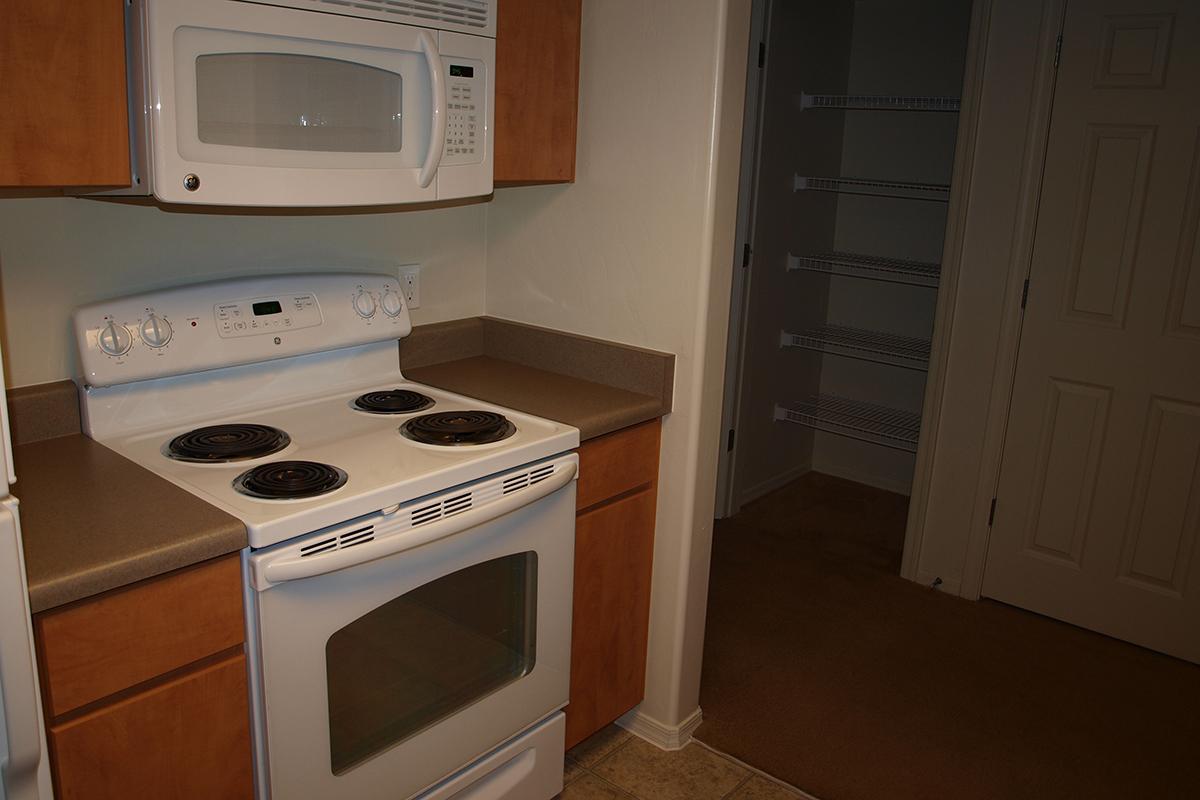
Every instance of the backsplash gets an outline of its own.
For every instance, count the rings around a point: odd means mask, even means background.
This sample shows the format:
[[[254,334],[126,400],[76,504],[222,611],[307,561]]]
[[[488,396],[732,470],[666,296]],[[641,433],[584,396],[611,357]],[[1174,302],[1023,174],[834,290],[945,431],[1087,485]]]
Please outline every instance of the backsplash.
[[[189,213],[163,210],[151,205],[69,198],[0,199],[0,289],[6,381],[10,387],[37,384],[72,377],[77,368],[69,317],[75,306],[112,296],[230,276],[285,271],[394,271],[399,264],[421,263],[421,307],[411,314],[416,325],[484,314],[486,204],[479,203],[432,210],[321,215],[302,213]]]

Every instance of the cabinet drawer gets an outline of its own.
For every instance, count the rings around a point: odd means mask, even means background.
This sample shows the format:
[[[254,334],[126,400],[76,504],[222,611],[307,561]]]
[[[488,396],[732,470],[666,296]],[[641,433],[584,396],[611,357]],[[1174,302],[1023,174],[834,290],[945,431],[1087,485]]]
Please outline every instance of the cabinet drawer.
[[[199,800],[253,798],[253,787],[245,656],[240,654],[50,729],[49,742],[53,757],[56,796],[63,800],[128,800],[132,798],[156,798],[160,800]]]
[[[583,443],[579,450],[580,464],[577,488],[577,510],[585,509],[601,501],[642,486],[655,483],[657,479],[660,430],[660,420],[652,420],[633,427],[589,440]]]
[[[48,715],[52,718],[244,642],[240,558],[232,554],[60,609],[35,616],[35,629],[43,673]]]
[[[573,746],[638,704],[643,698],[646,660],[656,501],[656,491],[647,489],[577,516],[576,538],[570,696],[567,712],[566,747]]]

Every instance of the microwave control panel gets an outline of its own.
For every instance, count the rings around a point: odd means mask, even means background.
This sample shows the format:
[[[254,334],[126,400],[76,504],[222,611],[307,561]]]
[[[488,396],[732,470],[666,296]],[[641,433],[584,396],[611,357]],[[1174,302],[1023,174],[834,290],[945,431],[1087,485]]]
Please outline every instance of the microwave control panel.
[[[449,165],[478,163],[483,160],[485,150],[486,90],[485,66],[481,61],[445,57],[447,106],[445,147],[442,163]]]

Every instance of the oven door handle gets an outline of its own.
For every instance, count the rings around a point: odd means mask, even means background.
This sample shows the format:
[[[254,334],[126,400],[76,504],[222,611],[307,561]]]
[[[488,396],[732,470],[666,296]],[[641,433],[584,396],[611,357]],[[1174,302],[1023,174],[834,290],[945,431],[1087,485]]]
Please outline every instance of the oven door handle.
[[[430,139],[425,160],[419,174],[418,181],[420,188],[426,188],[431,184],[443,158],[445,146],[446,116],[446,93],[442,59],[436,42],[429,31],[421,31],[419,35],[422,49],[430,75],[431,102],[430,109]]]
[[[255,581],[264,588],[270,585],[317,576],[359,565],[428,544],[498,518],[546,497],[569,484],[576,476],[578,462],[572,461],[562,463],[553,475],[525,489],[503,496],[494,502],[370,542],[314,556],[291,556],[268,562],[262,566],[261,581]]]

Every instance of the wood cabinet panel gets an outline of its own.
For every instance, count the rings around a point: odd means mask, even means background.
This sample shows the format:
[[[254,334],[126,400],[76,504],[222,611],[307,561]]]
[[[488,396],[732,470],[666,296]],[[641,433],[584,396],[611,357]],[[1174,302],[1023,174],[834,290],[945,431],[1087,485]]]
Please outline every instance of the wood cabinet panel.
[[[124,41],[124,13],[122,0],[16,0],[0,3],[0,141],[0,187],[126,186],[130,180]]]
[[[197,800],[253,798],[253,783],[245,656],[240,654],[50,729],[49,738],[57,797],[61,800],[128,800],[132,798],[157,798],[161,800]]]
[[[647,489],[577,516],[576,537],[570,703],[567,708],[566,747],[571,747],[638,704],[643,698],[647,644],[656,500],[656,491]]]
[[[576,147],[581,13],[581,0],[503,0],[498,7],[496,58],[495,137],[494,179],[497,184],[569,182],[574,180]]]
[[[236,553],[36,616],[34,622],[49,717],[57,716],[244,642],[240,560]]]
[[[583,510],[599,502],[647,484],[655,484],[657,480],[661,422],[656,419],[584,442],[579,451],[580,463],[577,491],[577,510]]]

